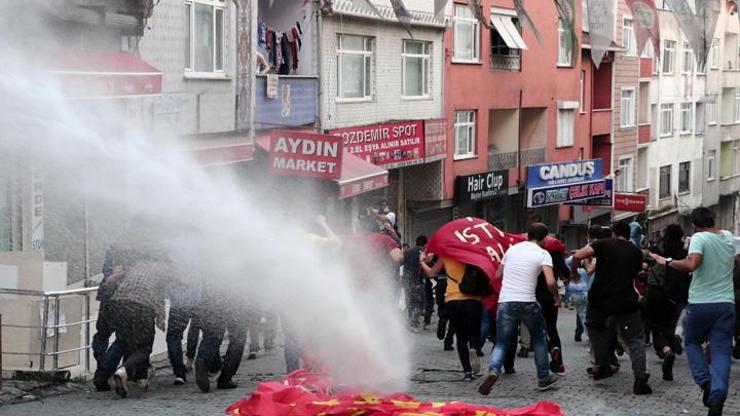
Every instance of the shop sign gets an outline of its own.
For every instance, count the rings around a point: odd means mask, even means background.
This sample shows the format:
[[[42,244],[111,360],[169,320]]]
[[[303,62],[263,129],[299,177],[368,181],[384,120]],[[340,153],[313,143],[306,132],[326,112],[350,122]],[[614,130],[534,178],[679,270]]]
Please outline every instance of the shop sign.
[[[312,133],[276,130],[272,132],[271,137],[268,163],[272,172],[292,176],[328,179],[339,179],[341,174],[342,149],[340,137]]]
[[[389,183],[387,174],[381,175],[359,181],[353,181],[348,183],[340,184],[340,194],[339,198],[342,199],[352,197],[357,195],[386,187]]]
[[[567,205],[579,206],[602,207],[612,207],[613,203],[613,179],[605,179],[605,193],[604,197],[600,198],[595,198],[587,200],[583,200],[572,202],[567,203]]]
[[[436,119],[434,120],[424,120],[424,127],[425,159],[427,163],[434,161],[445,159],[447,152],[447,134],[447,124],[445,119]]]
[[[639,194],[630,194],[616,193],[614,197],[614,211],[634,212],[643,213],[647,211],[647,196]]]
[[[540,188],[598,180],[602,178],[602,159],[593,159],[591,160],[582,160],[558,163],[549,163],[530,166],[527,169],[527,184],[528,188]]]
[[[604,180],[587,182],[583,183],[560,185],[540,188],[530,188],[528,191],[528,208],[534,208],[543,207],[596,198],[603,198],[606,193],[606,186]]]
[[[388,168],[396,168],[424,163],[424,124],[423,120],[386,123],[364,126],[331,130],[329,134],[342,136],[344,149],[348,152],[376,165]]]
[[[489,199],[500,196],[504,196],[508,194],[508,170],[499,170],[475,175],[465,176],[458,176],[456,183],[456,199],[458,203],[474,202]]]

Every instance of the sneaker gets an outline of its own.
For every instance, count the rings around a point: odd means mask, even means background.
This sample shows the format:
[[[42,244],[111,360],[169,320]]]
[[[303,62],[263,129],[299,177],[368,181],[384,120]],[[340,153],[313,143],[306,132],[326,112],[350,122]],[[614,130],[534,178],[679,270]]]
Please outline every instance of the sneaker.
[[[465,372],[463,380],[466,381],[470,381],[474,380],[474,377],[472,373],[470,372]]]
[[[436,335],[439,340],[444,340],[446,336],[446,332],[447,324],[448,323],[447,319],[441,318],[438,320]]]
[[[250,352],[247,357],[247,360],[256,360],[257,358],[257,356],[255,352]]]
[[[152,381],[156,374],[156,372],[153,366],[149,366],[147,370],[147,374],[146,378],[143,379],[138,381],[138,384],[145,390],[143,391],[148,391],[148,389]]]
[[[210,390],[210,381],[209,376],[208,365],[205,361],[201,360],[196,360],[194,365],[195,381],[200,390],[204,393],[208,393]]]
[[[648,383],[649,375],[650,374],[646,374],[646,375],[636,378],[634,383],[633,390],[633,394],[638,395],[649,395],[653,392],[651,388]]]
[[[582,336],[580,335],[575,335],[574,340],[574,341],[579,343],[582,342]]]
[[[558,364],[560,365],[557,365],[554,371],[552,372],[554,372],[560,376],[563,376],[567,373],[563,364]]]
[[[529,356],[529,349],[526,347],[521,347],[517,355],[520,358],[528,358]]]
[[[479,357],[476,352],[475,350],[470,350],[469,355],[472,372],[474,374],[479,374],[481,369],[481,365]]]
[[[732,357],[737,360],[740,360],[740,339],[736,339],[734,349],[733,347]]]
[[[173,384],[173,385],[178,386],[185,385],[186,383],[186,378],[184,377],[175,377]]]
[[[592,367],[587,368],[587,373],[592,376],[595,381],[605,379],[613,376],[616,371],[613,370],[611,366],[600,366],[595,371]]]
[[[233,380],[230,380],[226,381],[218,381],[217,384],[217,389],[221,389],[223,390],[230,389],[234,389],[238,387],[237,382],[236,384]]]
[[[454,349],[454,347],[452,345],[446,344],[444,346],[444,351],[453,351]]]
[[[538,384],[538,388],[540,391],[544,391],[548,390],[557,383],[560,379],[556,374],[551,374],[548,378],[539,381]]]
[[[186,372],[190,373],[193,371],[193,367],[194,361],[192,358],[187,358],[186,360],[185,369],[186,367]]]
[[[128,376],[125,367],[122,367],[115,371],[112,377],[113,379],[115,393],[122,398],[126,397],[128,392],[127,383]]]
[[[479,393],[483,395],[487,395],[491,393],[490,392],[493,386],[497,381],[500,375],[497,371],[491,370],[486,377],[483,382],[478,389]]]
[[[505,374],[510,375],[516,374],[516,372],[515,368],[505,368],[504,371]]]
[[[676,356],[672,351],[668,351],[665,355],[662,366],[663,380],[668,381],[673,381],[673,368]]]

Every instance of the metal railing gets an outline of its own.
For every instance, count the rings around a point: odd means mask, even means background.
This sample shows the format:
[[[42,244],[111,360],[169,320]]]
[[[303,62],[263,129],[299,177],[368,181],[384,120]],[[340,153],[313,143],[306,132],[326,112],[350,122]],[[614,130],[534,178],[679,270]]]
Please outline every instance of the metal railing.
[[[521,56],[519,53],[513,54],[503,54],[491,53],[491,69],[510,71],[520,71],[521,67]]]
[[[38,371],[59,371],[59,355],[81,351],[85,351],[84,364],[85,373],[89,373],[91,368],[91,324],[97,320],[97,316],[92,320],[91,315],[91,296],[97,291],[97,287],[87,288],[47,292],[41,291],[0,288],[0,295],[7,295],[11,296],[42,299],[42,310],[41,325],[22,325],[7,322],[7,315],[0,325],[0,335],[5,328],[38,330],[40,340],[40,351],[2,351],[2,355],[38,356],[39,367]],[[83,301],[82,315],[83,319],[77,322],[60,324],[61,308],[61,299],[73,297],[81,297]],[[60,351],[60,330],[81,325],[84,329],[84,341],[80,347],[73,348]],[[50,352],[47,335],[49,331],[53,331],[53,341]],[[49,322],[49,309],[53,307],[53,323]],[[47,369],[47,357],[52,358],[52,365]]]

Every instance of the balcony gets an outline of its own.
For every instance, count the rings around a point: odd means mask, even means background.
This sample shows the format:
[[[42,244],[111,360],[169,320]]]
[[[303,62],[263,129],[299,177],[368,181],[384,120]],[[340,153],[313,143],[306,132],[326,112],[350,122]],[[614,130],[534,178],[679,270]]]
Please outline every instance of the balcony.
[[[498,70],[517,72],[521,70],[521,56],[518,52],[517,54],[491,54],[490,59],[491,64],[491,69]]]
[[[591,114],[591,131],[592,136],[605,135],[611,134],[612,120],[612,112],[610,109],[602,110],[598,110],[594,109]]]
[[[489,147],[488,158],[488,165],[490,170],[502,170],[507,169],[516,168],[518,164],[518,152],[506,152],[496,153],[492,147]]]
[[[738,189],[740,189],[740,174],[735,174],[721,177],[719,184],[719,191],[720,195],[732,195],[737,192]]]
[[[280,128],[288,128],[313,125],[318,121],[318,106],[317,102],[319,83],[318,77],[298,76],[280,76],[277,85],[277,93],[275,98],[267,98],[267,76],[259,74],[256,78],[256,99],[255,126],[257,130]]]
[[[725,69],[722,73],[722,88],[736,88],[740,83],[740,70],[731,70]]]
[[[723,123],[721,126],[721,141],[734,141],[738,137],[740,137],[740,123]]]

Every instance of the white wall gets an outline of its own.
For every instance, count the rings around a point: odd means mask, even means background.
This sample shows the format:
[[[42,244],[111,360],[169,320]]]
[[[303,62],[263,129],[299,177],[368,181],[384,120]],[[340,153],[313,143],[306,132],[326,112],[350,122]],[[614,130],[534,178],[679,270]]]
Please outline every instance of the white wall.
[[[419,40],[432,42],[431,59],[431,90],[429,99],[409,100],[402,98],[402,61],[401,56],[403,40],[411,38],[399,24],[341,16],[325,18],[321,37],[322,59],[322,126],[327,129],[368,124],[393,120],[443,118],[443,83],[444,55],[443,28],[413,26],[412,31],[415,40]],[[375,49],[373,71],[374,97],[371,102],[355,103],[337,103],[337,33],[364,35],[375,37]],[[409,7],[421,1],[408,3]]]

